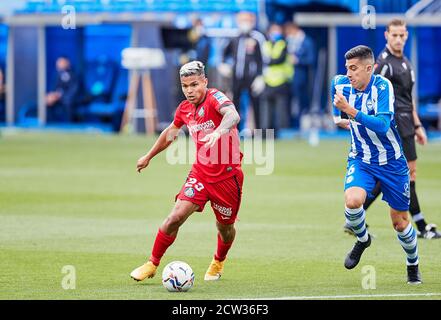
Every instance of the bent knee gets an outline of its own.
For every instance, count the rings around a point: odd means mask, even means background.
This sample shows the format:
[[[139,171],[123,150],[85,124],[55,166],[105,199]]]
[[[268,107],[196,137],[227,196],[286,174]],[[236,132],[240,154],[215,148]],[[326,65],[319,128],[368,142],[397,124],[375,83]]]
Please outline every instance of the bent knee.
[[[410,222],[407,220],[401,220],[399,221],[393,221],[393,227],[396,231],[401,232],[403,232],[407,227]]]
[[[408,226],[410,222],[409,219],[409,217],[407,216],[399,215],[401,216],[397,216],[393,217],[392,222],[393,227],[396,231],[401,232],[405,230]]]
[[[346,196],[345,200],[345,204],[347,208],[352,209],[356,209],[362,207],[364,203],[364,198],[359,196]]]

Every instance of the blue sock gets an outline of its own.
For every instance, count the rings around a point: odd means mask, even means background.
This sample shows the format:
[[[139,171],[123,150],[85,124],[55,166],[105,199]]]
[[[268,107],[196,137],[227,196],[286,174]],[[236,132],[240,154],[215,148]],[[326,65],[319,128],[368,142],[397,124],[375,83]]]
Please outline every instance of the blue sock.
[[[352,209],[345,207],[345,212],[346,222],[352,229],[356,235],[358,240],[361,242],[365,242],[368,241],[368,233],[366,228],[365,217],[365,211],[362,205],[360,208]]]
[[[407,265],[418,265],[419,262],[418,253],[417,239],[416,232],[411,223],[409,223],[407,227],[401,232],[397,231],[398,239],[400,243],[407,255]]]

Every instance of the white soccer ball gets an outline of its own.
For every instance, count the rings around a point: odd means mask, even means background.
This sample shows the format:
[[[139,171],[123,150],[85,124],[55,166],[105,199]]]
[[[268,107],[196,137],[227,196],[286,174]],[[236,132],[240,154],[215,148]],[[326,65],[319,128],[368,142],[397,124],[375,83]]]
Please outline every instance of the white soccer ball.
[[[180,261],[173,261],[166,265],[163,270],[162,277],[162,282],[164,286],[168,291],[173,292],[184,292],[189,290],[193,286],[194,282],[194,274],[191,268],[187,263]]]

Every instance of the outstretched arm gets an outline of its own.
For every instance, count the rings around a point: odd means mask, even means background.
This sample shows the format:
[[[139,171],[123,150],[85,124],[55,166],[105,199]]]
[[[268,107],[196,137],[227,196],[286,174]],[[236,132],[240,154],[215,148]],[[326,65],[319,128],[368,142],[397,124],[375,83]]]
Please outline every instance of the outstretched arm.
[[[162,132],[152,147],[147,154],[138,159],[137,166],[137,171],[139,172],[148,166],[151,159],[164,150],[174,141],[179,131],[179,127],[178,127],[172,123],[165,129]]]
[[[240,117],[234,106],[235,105],[227,105],[220,108],[219,111],[223,116],[222,120],[218,128],[213,132],[207,135],[200,140],[206,142],[205,147],[210,148],[214,146],[216,142],[220,137],[222,135],[229,132],[233,127],[239,123]]]

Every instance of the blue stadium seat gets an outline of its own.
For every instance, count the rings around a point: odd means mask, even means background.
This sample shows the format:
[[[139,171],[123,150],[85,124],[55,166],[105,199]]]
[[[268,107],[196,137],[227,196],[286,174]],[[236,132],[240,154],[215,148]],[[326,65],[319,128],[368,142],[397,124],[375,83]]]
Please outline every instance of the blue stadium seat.
[[[257,11],[258,7],[258,1],[256,0],[174,0],[92,0],[85,1],[83,0],[67,0],[63,1],[51,0],[28,0],[24,9],[17,10],[16,13],[49,13],[60,12],[63,5],[73,5],[77,12],[103,12],[107,11],[116,12],[144,12],[148,11],[159,12],[180,12],[184,13],[199,12],[211,12],[215,11],[226,12],[236,12],[240,10]]]
[[[100,56],[95,60],[87,62],[84,69],[84,83],[86,96],[90,101],[95,102],[109,102],[111,98],[113,88],[116,78],[116,67],[115,62],[109,59],[105,56]]]
[[[68,4],[70,1],[74,6],[77,12],[91,12],[89,13],[96,12],[102,12],[105,8],[101,0],[90,0],[86,2],[79,2],[75,0],[69,0],[65,3]]]
[[[128,88],[128,72],[124,69],[115,70],[114,76],[115,78],[114,84],[112,87],[110,100],[99,99],[90,103],[85,111],[84,120],[88,122],[107,122],[111,124],[114,131],[118,131],[120,126],[122,115],[124,111]]]
[[[127,72],[125,69],[121,69],[118,71],[118,75],[112,95],[111,101],[107,102],[94,102],[90,104],[88,112],[95,115],[104,116],[112,115],[116,111],[120,109],[124,109],[125,102],[125,98],[127,94],[127,89],[128,81]]]

